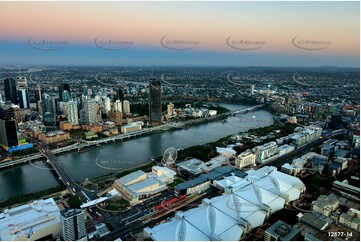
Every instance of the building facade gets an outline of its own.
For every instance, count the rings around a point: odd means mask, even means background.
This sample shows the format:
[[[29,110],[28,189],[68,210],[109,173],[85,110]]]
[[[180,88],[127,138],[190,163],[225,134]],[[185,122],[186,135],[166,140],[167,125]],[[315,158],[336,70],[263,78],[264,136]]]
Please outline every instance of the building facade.
[[[161,83],[159,80],[155,79],[150,79],[149,82],[149,121],[150,125],[159,125],[161,124],[162,116],[162,102],[161,87]]]
[[[65,107],[66,111],[66,113],[68,121],[72,123],[72,125],[79,125],[78,111],[77,104],[77,103],[73,101],[68,101],[70,102],[67,102]]]
[[[61,232],[62,238],[66,241],[87,240],[87,236],[85,227],[85,223],[84,214],[81,209],[66,209],[68,210],[63,210],[59,213],[61,213],[61,218],[62,230]]]
[[[255,156],[251,150],[246,150],[248,151],[243,152],[237,156],[236,160],[235,161],[235,166],[238,168],[242,168],[247,166],[254,165],[255,163]]]

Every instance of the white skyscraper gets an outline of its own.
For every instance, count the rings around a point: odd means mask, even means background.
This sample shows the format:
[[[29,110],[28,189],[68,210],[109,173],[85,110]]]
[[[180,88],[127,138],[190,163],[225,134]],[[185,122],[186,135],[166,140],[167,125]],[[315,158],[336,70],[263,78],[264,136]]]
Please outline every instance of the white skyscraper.
[[[93,99],[91,100],[87,100],[85,101],[83,111],[84,109],[84,118],[85,124],[95,124],[98,122],[97,117],[97,112],[98,106],[97,102]]]
[[[251,95],[254,95],[255,86],[253,85],[251,85]]]
[[[26,77],[17,77],[16,84],[18,92],[17,90],[17,92],[19,103],[20,108],[22,109],[26,109],[30,108],[29,98],[28,91],[27,81]]]
[[[126,100],[124,100],[123,103],[123,112],[127,114],[128,113],[130,113],[130,102]]]
[[[68,101],[70,102],[67,102],[65,110],[69,123],[70,122],[74,125],[78,125],[79,123],[78,112],[77,103],[73,101]]]
[[[106,98],[104,105],[104,107],[107,114],[111,109],[111,103],[110,98]]]
[[[122,112],[122,104],[120,100],[116,100],[116,102],[114,104],[114,110],[120,112]]]

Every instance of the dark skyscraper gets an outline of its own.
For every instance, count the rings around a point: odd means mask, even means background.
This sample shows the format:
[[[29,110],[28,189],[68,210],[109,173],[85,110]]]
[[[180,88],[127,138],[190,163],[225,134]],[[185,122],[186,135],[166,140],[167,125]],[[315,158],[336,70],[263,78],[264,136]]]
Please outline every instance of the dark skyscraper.
[[[42,99],[41,96],[42,98],[42,94],[41,85],[40,87],[39,82],[36,86],[35,91],[35,100],[38,101]]]
[[[6,109],[0,108],[0,145],[7,146],[5,147],[10,147],[18,145],[17,130],[17,124],[14,118],[14,112],[13,108],[8,108]]]
[[[18,93],[19,107],[22,109],[26,109],[30,108],[29,98],[28,91],[28,90],[24,88],[20,88],[18,89]]]
[[[10,103],[12,103],[17,105],[18,103],[17,93],[16,86],[16,80],[12,78],[6,78],[4,81],[5,99],[12,102]]]
[[[150,125],[159,125],[161,124],[162,112],[162,103],[161,86],[161,82],[158,80],[153,78],[149,80],[149,121]]]
[[[331,115],[331,121],[329,127],[330,128],[335,130],[343,128],[342,127],[342,118],[340,114],[335,114]]]
[[[122,89],[118,89],[117,92],[117,96],[116,100],[124,101],[123,100],[124,96],[123,91]]]
[[[69,84],[62,84],[60,85],[59,86],[59,90],[58,88],[59,92],[59,99],[60,101],[64,101],[63,98],[63,91],[67,91],[70,97],[71,92],[70,94],[70,88]]]

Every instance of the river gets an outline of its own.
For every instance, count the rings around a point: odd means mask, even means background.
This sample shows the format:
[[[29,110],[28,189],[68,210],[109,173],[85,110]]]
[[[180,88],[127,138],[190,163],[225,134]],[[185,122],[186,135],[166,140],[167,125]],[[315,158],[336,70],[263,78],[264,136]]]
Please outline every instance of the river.
[[[58,160],[62,162],[66,169],[74,179],[81,182],[88,178],[90,179],[114,172],[148,163],[150,157],[156,157],[163,154],[168,147],[173,147],[179,149],[215,141],[223,137],[253,128],[268,126],[273,123],[273,115],[263,110],[259,110],[246,113],[239,114],[235,117],[228,118],[227,122],[217,121],[201,124],[187,128],[160,132],[145,136],[116,143],[111,143],[98,147],[89,147],[83,152],[79,153],[75,151],[58,155]],[[23,164],[10,168],[0,170],[0,200],[9,198],[16,195],[30,193],[47,189],[53,187],[58,186],[60,181],[57,178],[44,162],[37,161],[30,163]],[[221,104],[230,110],[237,110],[246,106],[228,104]]]

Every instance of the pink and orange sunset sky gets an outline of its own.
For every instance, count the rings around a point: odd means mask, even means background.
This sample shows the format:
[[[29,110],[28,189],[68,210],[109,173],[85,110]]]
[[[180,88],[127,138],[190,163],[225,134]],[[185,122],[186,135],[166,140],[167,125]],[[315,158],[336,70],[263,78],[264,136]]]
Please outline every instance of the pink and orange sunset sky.
[[[128,65],[135,66],[165,65],[230,66],[323,66],[328,65],[354,67],[359,67],[360,37],[359,2],[0,2],[0,51],[3,57],[0,61],[1,65],[23,64],[46,65]],[[181,51],[163,47],[160,40],[164,36],[168,39],[198,42],[192,48]],[[101,48],[94,43],[97,37],[104,40],[121,41],[131,41],[132,44],[121,50],[112,50]],[[67,42],[61,48],[47,51],[29,44],[29,38],[40,40]],[[225,39],[230,37],[235,40],[259,41],[263,43],[250,50],[231,48]],[[305,45],[301,48],[297,47],[293,40],[296,36],[298,40],[308,40],[326,42],[317,46]]]

